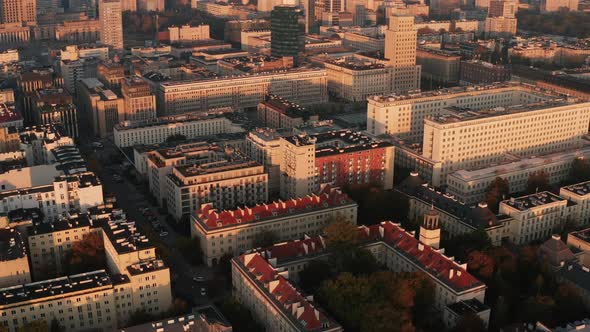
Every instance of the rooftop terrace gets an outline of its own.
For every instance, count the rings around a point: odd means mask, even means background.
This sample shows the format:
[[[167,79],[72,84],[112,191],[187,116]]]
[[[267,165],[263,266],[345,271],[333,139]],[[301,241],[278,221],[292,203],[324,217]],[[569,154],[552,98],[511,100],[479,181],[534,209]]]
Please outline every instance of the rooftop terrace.
[[[556,202],[565,201],[565,199],[548,191],[544,191],[537,193],[533,194],[516,198],[512,198],[501,202],[503,204],[505,204],[520,211],[525,211],[537,207],[549,204]]]

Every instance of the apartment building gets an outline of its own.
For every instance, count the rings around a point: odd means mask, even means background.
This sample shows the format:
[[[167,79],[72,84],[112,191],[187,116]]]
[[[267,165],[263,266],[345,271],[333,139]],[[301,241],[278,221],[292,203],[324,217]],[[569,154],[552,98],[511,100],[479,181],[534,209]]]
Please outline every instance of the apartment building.
[[[146,237],[138,232],[134,223],[126,220],[122,211],[108,206],[99,206],[89,210],[85,223],[90,226],[90,231],[97,231],[101,234],[105,248],[107,264],[109,271],[101,270],[47,280],[1,289],[0,318],[9,331],[16,331],[20,326],[35,320],[44,320],[48,322],[54,318],[68,331],[83,331],[93,328],[110,331],[127,323],[131,313],[141,310],[154,315],[160,314],[169,309],[172,303],[170,287],[170,272],[163,262],[155,258],[155,247],[149,243]],[[81,240],[85,234],[86,227],[74,223],[81,220],[78,215],[56,229],[45,226],[50,224],[40,224],[32,226],[30,244],[39,253],[46,253],[52,249],[59,248],[46,257],[51,261],[56,256],[63,255],[76,235]]]
[[[78,103],[81,113],[85,114],[93,129],[94,135],[104,138],[111,134],[115,125],[124,120],[126,109],[125,100],[117,95],[116,93],[106,87],[97,78],[86,78],[77,82]]]
[[[270,197],[278,197],[280,193],[280,182],[281,174],[280,165],[283,157],[282,152],[281,136],[274,130],[266,128],[257,128],[254,130],[249,132],[246,138],[246,144],[245,153],[253,160],[264,166],[265,171],[268,175],[268,189]]]
[[[122,15],[122,7],[121,0],[98,0],[99,15],[100,37],[101,43],[110,47],[116,50],[123,50],[123,38]]]
[[[121,89],[122,96],[124,100],[125,108],[124,119],[129,121],[146,120],[152,119],[156,117],[156,100],[155,96],[151,91],[151,87],[146,80],[138,76],[131,77],[127,77],[122,80]]]
[[[201,40],[206,40],[210,39],[210,32],[209,25],[203,25],[195,26],[184,25],[179,27],[173,26],[168,28],[169,38],[170,42],[188,41]]]
[[[12,152],[16,152],[20,150],[20,137],[18,131],[15,127],[0,127],[0,154],[8,153]]]
[[[226,254],[236,256],[255,247],[258,236],[265,232],[271,232],[277,236],[280,241],[291,240],[301,238],[305,235],[319,235],[328,224],[334,220],[344,220],[356,225],[357,211],[358,205],[339,189],[326,186],[319,193],[284,201],[280,200],[270,203],[223,211],[215,209],[211,203],[202,205],[192,218],[191,225],[191,236],[199,239],[205,262],[209,265],[216,265],[221,257]]]
[[[442,162],[440,181],[435,186],[445,185],[449,173],[466,168],[480,167],[501,161],[503,155],[508,152],[524,157],[546,154],[580,147],[583,135],[587,134],[590,117],[590,104],[569,102],[562,99],[553,99],[529,93],[517,94],[516,102],[522,103],[511,106],[474,110],[464,106],[447,107],[445,111],[424,120],[423,155],[431,159]],[[534,102],[540,99],[545,101]]]
[[[261,275],[265,283],[278,286],[287,282],[288,288],[299,294],[292,281],[298,279],[298,274],[309,261],[316,259],[330,259],[325,249],[325,240],[320,236],[279,244],[257,252],[247,253],[232,259],[232,279],[234,294],[238,301],[250,309],[258,321],[270,330],[280,329],[294,331],[307,331],[313,329],[321,331],[341,331],[341,327],[322,314],[319,308],[314,307],[311,298],[304,302],[290,302],[279,306],[274,299],[280,298],[277,290],[286,288],[262,287],[259,281]],[[397,272],[409,272],[420,271],[426,274],[433,283],[435,292],[433,306],[448,327],[452,327],[456,322],[455,305],[477,304],[475,312],[487,325],[491,309],[483,304],[486,286],[469,273],[465,264],[461,265],[439,251],[420,242],[412,235],[398,225],[388,221],[374,226],[360,226],[358,229],[361,246],[370,251],[380,264],[384,264],[390,270]],[[301,321],[301,314],[307,310],[316,310],[316,314],[306,316],[314,319],[303,326],[297,325],[292,321]]]
[[[384,56],[388,61],[389,65],[394,68],[392,80],[394,85],[393,91],[397,93],[412,91],[420,89],[421,66],[416,64],[416,58],[417,30],[414,24],[414,16],[408,15],[395,15],[390,17],[388,27],[385,33],[385,41]]]
[[[113,130],[114,142],[119,148],[142,144],[157,144],[165,142],[167,138],[173,135],[182,135],[189,139],[198,137],[229,133],[236,133],[245,131],[242,127],[237,124],[232,122],[229,118],[223,115],[227,110],[220,109],[216,111],[212,110],[206,113],[192,114],[185,114],[173,116],[159,117],[156,119],[141,121],[125,121],[115,126]]]
[[[302,105],[322,103],[327,101],[327,75],[324,69],[304,68],[300,68],[279,72],[269,72],[226,77],[219,77],[185,81],[172,81],[159,83],[156,94],[159,112],[163,115],[173,115],[188,112],[205,111],[212,108],[229,107],[236,109],[244,109],[256,107],[268,93],[274,94]]]
[[[570,202],[577,204],[577,215],[574,221],[579,225],[586,225],[590,224],[590,181],[578,183],[572,185],[561,187],[559,192],[559,196],[562,197]]]
[[[31,282],[31,277],[26,246],[21,234],[17,229],[8,227],[0,230],[0,264],[2,265],[2,269],[0,272],[0,287],[3,288]]]
[[[586,145],[580,148],[569,149],[559,152],[535,156],[526,157],[522,157],[512,154],[506,154],[505,159],[492,165],[486,165],[482,167],[461,169],[448,175],[446,183],[446,192],[462,202],[468,204],[472,204],[484,200],[487,189],[492,182],[498,177],[500,177],[508,182],[510,191],[515,193],[526,191],[528,179],[530,175],[541,171],[547,174],[548,182],[553,185],[557,185],[568,179],[571,173],[573,161],[577,158],[590,158],[590,147]]]
[[[126,327],[122,329],[118,329],[117,332],[173,332],[177,331],[192,332],[232,332],[232,326],[217,308],[212,305],[204,305],[192,309],[191,313],[156,321]]]
[[[35,223],[27,228],[28,235],[27,240],[30,253],[31,271],[36,281],[40,280],[59,277],[64,275],[65,271],[65,259],[67,254],[77,242],[81,241],[86,238],[89,234],[93,233],[101,235],[101,222],[93,220],[88,214],[71,213],[65,218],[49,223]]]
[[[110,89],[117,88],[121,88],[121,83],[125,77],[125,69],[122,64],[108,61],[110,62],[102,62],[98,64],[97,71],[97,78]]]
[[[501,245],[503,239],[510,237],[511,231],[509,224],[512,218],[505,216],[497,215],[490,210],[485,203],[481,202],[474,204],[465,204],[461,202],[453,196],[436,190],[429,185],[417,172],[412,172],[408,178],[396,186],[395,190],[401,193],[407,197],[409,202],[409,208],[407,218],[415,222],[420,222],[425,216],[433,211],[437,213],[440,226],[447,236],[451,238],[478,230],[484,230],[488,235],[493,245]]]
[[[508,38],[516,35],[517,27],[517,18],[501,17],[487,17],[485,21],[485,34],[487,38]]]
[[[81,19],[83,20],[69,21],[65,21],[57,24],[53,27],[55,40],[73,43],[94,43],[100,41],[100,25],[98,20],[90,19]]]
[[[319,116],[306,108],[275,95],[267,95],[265,100],[258,104],[257,111],[257,116],[258,120],[263,126],[271,128],[293,128],[309,122],[315,122],[319,121]]]
[[[550,12],[554,12],[562,10],[574,11],[578,11],[579,7],[579,0],[542,0],[540,3],[540,8],[541,12],[545,13]]]
[[[12,101],[7,103],[3,101],[0,101],[0,127],[5,127],[23,128],[23,119],[21,115],[17,110],[16,104],[15,106],[14,101],[13,99]],[[12,92],[11,90],[8,91]]]
[[[537,240],[544,240],[551,237],[568,219],[574,221],[577,216],[578,207],[577,204],[572,204],[566,199],[547,191],[502,201],[500,204],[499,213],[509,216],[514,220],[511,224],[511,233],[510,240],[516,244],[523,244]]]
[[[511,77],[511,69],[503,65],[496,65],[480,60],[469,60],[467,61],[461,61],[460,68],[460,78],[461,84],[492,84],[492,83],[509,81]]]
[[[0,211],[6,213],[13,210],[37,208],[41,210],[48,221],[56,219],[72,210],[85,211],[89,208],[103,203],[102,183],[92,172],[83,172],[72,175],[64,175],[61,171],[57,170],[55,165],[42,165],[13,170],[0,174],[0,184],[2,188],[0,192]]]
[[[68,45],[61,48],[60,53],[60,60],[65,61],[74,61],[85,58],[97,58],[103,61],[107,61],[109,58],[109,49],[105,46],[101,46],[93,44],[78,44],[74,45]]]
[[[264,171],[263,166],[239,153],[231,150],[220,151],[219,147],[210,146],[199,152],[194,159],[185,159],[186,164],[181,164],[173,166],[170,173],[164,177],[164,190],[160,189],[161,199],[166,205],[169,211],[177,220],[184,216],[189,216],[196,211],[205,203],[212,203],[215,208],[220,209],[234,208],[238,205],[254,205],[268,200],[268,175]],[[148,166],[155,178],[155,172],[168,172],[168,166],[164,163],[165,159],[161,159],[154,155],[152,159],[154,167]],[[165,157],[175,157],[174,153],[170,151],[170,155],[163,153]],[[157,183],[150,179],[151,183]]]
[[[76,105],[72,103],[66,104],[44,104],[44,105],[35,107],[35,114],[36,123],[42,125],[61,124],[70,137],[78,137],[79,131],[78,120],[79,122],[78,111]]]
[[[362,52],[371,52],[376,51],[383,52],[385,48],[385,40],[382,35],[380,37],[379,35],[373,36],[353,31],[345,31],[342,37],[342,45],[351,48],[356,49]]]
[[[580,264],[587,267],[590,265],[590,228],[586,228],[580,230],[568,233],[567,238],[567,246],[573,250],[575,250]]]
[[[457,84],[459,81],[459,77],[461,60],[461,56],[455,53],[423,47],[419,47],[416,51],[416,63],[421,66],[421,72],[422,78],[429,80],[433,83],[438,84]]]
[[[281,197],[286,198],[301,197],[318,191],[321,184],[329,183],[335,186],[362,184],[379,184],[385,189],[391,189],[393,185],[393,167],[394,153],[393,146],[389,143],[371,138],[359,132],[353,132],[349,130],[342,130],[310,135],[302,134],[282,138],[283,156],[280,164],[281,178]]]

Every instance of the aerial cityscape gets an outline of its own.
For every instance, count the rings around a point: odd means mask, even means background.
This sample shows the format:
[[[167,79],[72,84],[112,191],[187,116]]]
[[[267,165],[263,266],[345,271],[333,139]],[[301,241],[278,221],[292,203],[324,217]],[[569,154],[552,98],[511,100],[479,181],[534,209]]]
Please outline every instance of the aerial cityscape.
[[[590,332],[590,0],[0,0],[0,332]]]

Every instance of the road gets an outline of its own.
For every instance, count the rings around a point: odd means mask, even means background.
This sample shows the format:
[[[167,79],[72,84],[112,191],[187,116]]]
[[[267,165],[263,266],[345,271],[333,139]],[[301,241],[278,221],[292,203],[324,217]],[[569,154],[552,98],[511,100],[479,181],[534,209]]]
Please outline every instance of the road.
[[[117,201],[117,205],[125,211],[127,219],[135,221],[142,231],[153,234],[150,240],[170,249],[170,254],[165,260],[171,271],[172,289],[174,296],[185,300],[191,305],[204,305],[213,301],[209,297],[201,295],[201,288],[205,288],[207,295],[212,286],[219,283],[213,283],[215,276],[214,270],[204,265],[194,266],[189,263],[175,245],[178,238],[183,236],[167,224],[165,215],[160,214],[157,207],[151,205],[148,199],[141,190],[140,185],[135,185],[122,176],[123,181],[115,181],[115,174],[122,174],[123,165],[111,165],[109,156],[119,153],[118,149],[111,141],[103,140],[104,148],[96,151],[94,155],[100,166],[99,176],[103,186],[103,192],[114,194]],[[169,234],[165,236],[160,236],[140,210],[147,206],[158,219],[162,228]],[[200,282],[192,281],[195,276],[204,277],[205,281]],[[92,153],[87,148],[85,152]]]

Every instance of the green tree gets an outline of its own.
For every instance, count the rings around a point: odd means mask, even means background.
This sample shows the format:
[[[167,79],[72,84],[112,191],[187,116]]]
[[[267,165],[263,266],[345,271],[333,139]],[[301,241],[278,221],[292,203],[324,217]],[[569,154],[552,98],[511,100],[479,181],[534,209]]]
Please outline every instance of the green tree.
[[[50,326],[50,332],[61,332],[65,331],[65,329],[64,327],[60,325],[59,321],[55,318],[54,317],[51,321]]]
[[[144,309],[140,310],[137,310],[131,313],[127,321],[126,325],[127,327],[147,323],[155,320],[157,318],[156,317],[149,313]]]
[[[507,180],[500,177],[496,177],[490,184],[486,190],[485,200],[490,210],[495,211],[493,212],[498,212],[499,206],[500,201],[504,199],[508,196],[510,192],[509,183]]]
[[[326,280],[330,279],[334,275],[333,270],[333,266],[329,262],[322,260],[311,260],[299,274],[299,284],[301,288],[310,293],[315,293],[322,283]]]
[[[441,243],[441,247],[444,248],[447,255],[455,257],[458,261],[466,261],[469,253],[475,250],[485,250],[491,246],[491,240],[485,230],[479,229],[472,232],[459,235],[452,238],[448,238],[443,237]]]
[[[175,245],[185,258],[189,262],[193,265],[199,265],[203,263],[203,255],[200,244],[199,238],[178,237],[175,242]]]
[[[532,193],[550,190],[551,188],[549,184],[549,175],[543,170],[542,170],[531,173],[527,181],[527,193]]]
[[[265,330],[261,325],[257,323],[249,310],[233,298],[228,298],[221,302],[218,307],[231,324],[234,332],[261,332]]]

